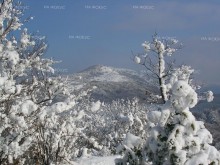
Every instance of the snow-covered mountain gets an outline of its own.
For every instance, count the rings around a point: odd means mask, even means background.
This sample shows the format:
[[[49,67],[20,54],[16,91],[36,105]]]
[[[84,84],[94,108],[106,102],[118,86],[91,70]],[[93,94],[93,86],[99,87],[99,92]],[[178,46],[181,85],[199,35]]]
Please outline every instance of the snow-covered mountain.
[[[98,100],[107,102],[111,102],[112,100],[123,99],[131,99],[135,97],[136,97],[143,101],[147,99],[146,91],[155,93],[158,90],[154,88],[155,87],[149,85],[149,84],[140,74],[135,71],[127,69],[117,68],[100,65],[96,65],[88,68],[78,73],[72,74],[74,75],[69,75],[68,80],[69,83],[72,89],[76,92],[87,89],[91,89],[95,87],[96,88],[92,90],[91,98],[95,100]]]

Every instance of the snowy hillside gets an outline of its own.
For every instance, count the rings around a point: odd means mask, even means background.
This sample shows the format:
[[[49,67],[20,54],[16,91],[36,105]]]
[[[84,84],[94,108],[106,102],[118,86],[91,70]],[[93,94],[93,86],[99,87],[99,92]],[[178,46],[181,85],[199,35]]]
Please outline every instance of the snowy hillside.
[[[71,90],[75,91],[76,92],[82,91],[86,89],[91,89],[95,87],[92,92],[91,98],[95,100],[99,100],[107,102],[111,102],[112,100],[123,99],[131,99],[135,97],[137,97],[141,100],[145,102],[145,101],[149,96],[145,95],[146,91],[151,91],[155,93],[158,90],[147,84],[149,83],[141,77],[141,75],[136,72],[132,70],[115,68],[100,65],[96,65],[86,69],[81,72],[71,75],[68,76],[68,82],[70,85]]]

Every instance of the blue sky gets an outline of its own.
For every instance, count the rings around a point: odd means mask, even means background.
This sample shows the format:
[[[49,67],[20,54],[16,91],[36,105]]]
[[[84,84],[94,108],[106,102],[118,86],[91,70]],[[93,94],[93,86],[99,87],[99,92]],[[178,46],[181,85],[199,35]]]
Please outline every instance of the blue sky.
[[[135,65],[130,58],[132,57],[131,50],[136,53],[143,51],[140,44],[146,40],[150,40],[153,33],[157,31],[159,36],[164,37],[174,37],[183,43],[184,48],[177,52],[175,57],[179,64],[185,64],[190,65],[198,71],[197,79],[205,83],[212,85],[220,85],[220,78],[219,74],[220,68],[220,0],[203,0],[197,1],[187,0],[183,1],[161,0],[71,0],[22,0],[27,9],[25,11],[26,15],[30,15],[34,16],[34,20],[27,24],[29,31],[34,32],[39,31],[39,35],[43,35],[47,37],[49,48],[46,55],[48,57],[52,57],[57,60],[62,60],[63,62],[56,66],[58,69],[67,71],[71,73],[82,70],[92,65],[99,64],[118,67],[122,67],[140,70],[141,68]]]

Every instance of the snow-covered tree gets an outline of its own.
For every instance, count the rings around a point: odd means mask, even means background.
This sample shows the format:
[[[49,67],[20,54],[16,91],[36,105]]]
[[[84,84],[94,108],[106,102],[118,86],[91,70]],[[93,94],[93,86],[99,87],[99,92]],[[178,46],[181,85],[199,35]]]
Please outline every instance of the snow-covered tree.
[[[124,144],[119,148],[124,154],[123,159],[117,159],[116,161],[118,165],[129,163],[139,165],[146,164],[151,162],[156,165],[202,165],[220,165],[220,152],[216,148],[211,145],[213,139],[211,134],[205,127],[203,121],[197,121],[189,109],[192,108],[197,104],[198,100],[197,94],[193,88],[189,84],[188,77],[180,76],[177,71],[172,74],[171,82],[167,84],[167,88],[171,90],[169,100],[163,105],[159,106],[159,111],[149,111],[147,114],[148,127],[147,132],[150,132],[146,138],[146,144],[141,147],[140,138],[133,135],[127,135]],[[135,144],[137,145],[130,145]]]
[[[65,89],[65,84],[61,82],[61,79],[55,77],[51,77],[54,71],[52,66],[55,62],[53,60],[43,58],[43,55],[46,50],[47,46],[44,40],[35,37],[28,33],[28,29],[22,26],[32,18],[23,20],[22,21],[23,12],[19,6],[22,3],[16,3],[11,0],[1,0],[0,7],[0,97],[0,164],[21,164],[25,163],[28,164],[37,163],[30,159],[30,155],[34,157],[35,160],[41,159],[43,164],[49,164],[56,161],[50,155],[58,151],[57,145],[61,153],[63,147],[59,140],[56,140],[63,137],[63,132],[67,132],[67,128],[63,128],[68,124],[64,122],[60,125],[58,124],[62,116],[58,115],[64,111],[70,109],[73,105],[75,99]],[[47,153],[45,155],[47,162],[43,160],[39,153]],[[63,98],[58,102],[58,97]],[[47,139],[53,135],[53,139]],[[49,142],[54,144],[50,146]],[[35,151],[36,147],[39,151]],[[64,158],[65,154],[61,156]]]
[[[164,103],[168,100],[167,91],[166,87],[165,86],[167,80],[170,76],[173,68],[173,62],[168,60],[167,61],[167,57],[172,56],[177,50],[181,48],[181,44],[178,44],[178,40],[174,39],[164,39],[160,40],[157,36],[156,32],[152,37],[152,42],[148,42],[146,41],[141,45],[144,47],[145,53],[136,55],[134,57],[134,62],[138,64],[143,66],[146,70],[146,74],[148,75],[148,79],[149,79],[153,80],[152,84],[153,84],[157,87],[159,87],[159,98],[157,94],[153,96],[153,95],[150,96],[155,98],[152,100],[157,100],[157,102],[162,99],[163,104]]]
[[[124,154],[124,158],[116,160],[119,165],[126,163],[140,165],[152,163],[156,165],[220,165],[220,153],[216,148],[211,145],[213,139],[211,134],[205,127],[203,121],[197,121],[190,111],[197,103],[199,99],[195,90],[196,88],[192,82],[191,75],[194,71],[190,66],[183,66],[173,70],[169,73],[169,77],[163,81],[162,90],[166,91],[164,94],[166,103],[162,105],[155,105],[158,109],[147,113],[148,128],[147,129],[148,134],[146,138],[146,144],[141,146],[140,148],[139,137],[130,138],[130,143],[126,142],[120,149]],[[207,101],[213,101],[213,93],[209,91],[205,93]],[[131,143],[138,144],[138,146],[133,145],[129,147],[127,144]],[[145,48],[150,50],[150,44]],[[128,140],[127,136],[124,140]]]
[[[171,98],[165,105],[161,107],[161,112],[155,111],[150,112],[147,116],[151,126],[151,132],[148,139],[145,147],[146,151],[146,155],[148,156],[149,160],[153,162],[153,164],[175,164],[184,165],[182,164],[191,165],[198,165],[202,164],[206,165],[213,164],[220,165],[220,154],[217,149],[211,146],[212,140],[212,136],[209,131],[205,127],[203,121],[197,121],[189,109],[193,107],[197,104],[198,99],[197,94],[193,89],[188,83],[187,81],[177,79],[177,80],[173,82],[171,90],[172,90]]]

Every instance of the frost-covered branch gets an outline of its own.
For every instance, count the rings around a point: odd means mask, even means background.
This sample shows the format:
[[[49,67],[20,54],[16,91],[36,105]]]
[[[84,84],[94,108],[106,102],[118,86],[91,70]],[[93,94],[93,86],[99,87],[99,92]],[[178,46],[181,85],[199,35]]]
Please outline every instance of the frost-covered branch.
[[[141,45],[144,47],[145,53],[143,54],[136,55],[132,58],[137,64],[142,65],[146,69],[149,74],[149,78],[152,78],[157,80],[161,98],[162,98],[162,102],[165,103],[168,99],[167,92],[168,94],[168,92],[165,86],[166,86],[166,82],[169,78],[171,74],[173,67],[174,63],[172,62],[167,62],[166,57],[168,56],[172,56],[177,50],[181,48],[181,46],[177,45],[178,41],[174,39],[168,40],[159,40],[156,33],[152,37],[152,42],[148,42],[146,41]]]

